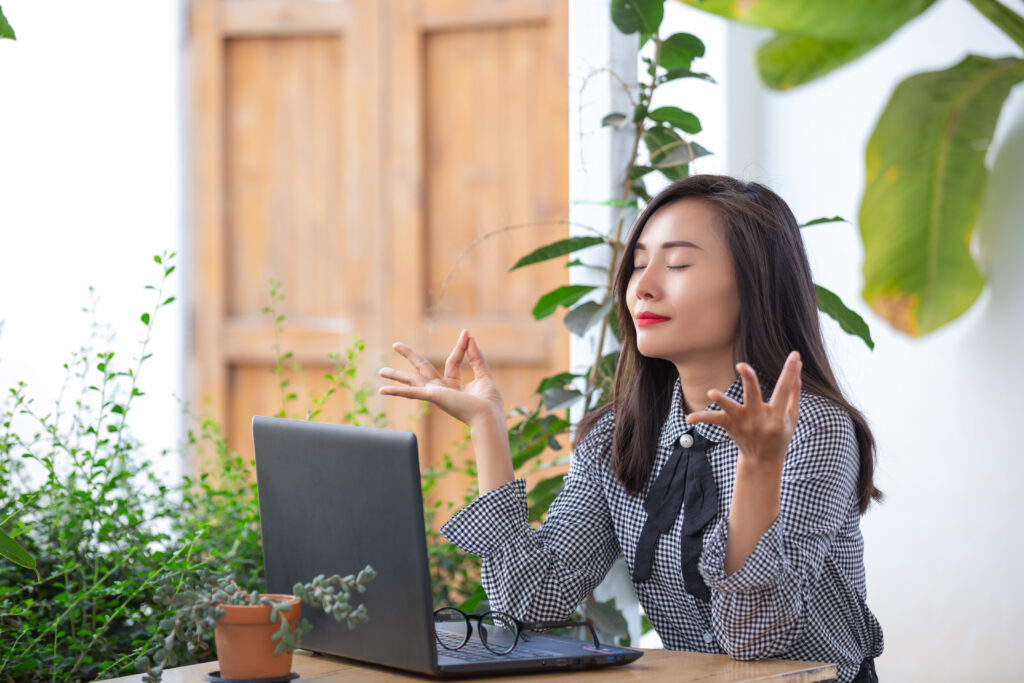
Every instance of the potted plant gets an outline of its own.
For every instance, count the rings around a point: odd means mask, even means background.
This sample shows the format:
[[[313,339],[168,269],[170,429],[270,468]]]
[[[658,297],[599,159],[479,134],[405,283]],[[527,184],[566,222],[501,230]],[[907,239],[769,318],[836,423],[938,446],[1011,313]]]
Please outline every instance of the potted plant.
[[[294,595],[248,592],[239,587],[233,577],[216,574],[204,567],[184,585],[161,584],[156,593],[157,601],[172,612],[159,623],[158,645],[153,657],[145,653],[136,663],[145,683],[159,683],[165,666],[177,666],[176,645],[185,642],[189,652],[201,651],[206,645],[213,630],[220,669],[210,675],[218,679],[272,679],[285,680],[296,677],[291,673],[292,651],[298,647],[301,636],[312,628],[308,622],[300,619],[302,602],[320,608],[340,622],[346,621],[350,629],[369,619],[363,603],[354,608],[349,604],[352,592],[365,592],[365,585],[377,575],[369,564],[355,576],[318,576],[308,583],[294,585]]]

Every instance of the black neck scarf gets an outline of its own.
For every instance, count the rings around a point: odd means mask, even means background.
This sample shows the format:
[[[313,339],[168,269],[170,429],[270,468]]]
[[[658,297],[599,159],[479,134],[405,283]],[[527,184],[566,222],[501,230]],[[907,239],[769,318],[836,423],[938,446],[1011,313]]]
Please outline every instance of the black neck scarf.
[[[678,442],[668,460],[651,487],[644,503],[647,516],[637,544],[634,559],[633,580],[640,583],[650,577],[656,547],[661,534],[667,534],[675,522],[681,506],[683,510],[682,543],[682,574],[687,592],[705,601],[710,600],[710,592],[698,570],[698,563],[703,547],[702,530],[717,514],[718,492],[706,452],[716,444],[692,430],[689,435],[694,439],[691,447],[685,447]]]

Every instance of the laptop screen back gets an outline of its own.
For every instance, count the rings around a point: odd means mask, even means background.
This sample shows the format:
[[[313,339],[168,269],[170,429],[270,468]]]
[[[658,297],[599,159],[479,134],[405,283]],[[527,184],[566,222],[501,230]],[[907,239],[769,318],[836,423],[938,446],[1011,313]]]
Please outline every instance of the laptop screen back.
[[[352,630],[315,607],[303,604],[302,614],[314,627],[303,639],[302,648],[424,673],[436,672],[436,650],[432,628],[432,605],[425,539],[421,487],[415,435],[406,432],[256,416],[252,419],[267,590],[273,593],[292,593],[295,582],[307,582],[319,574],[355,574],[369,563],[378,573],[365,592],[352,595],[352,607],[364,602],[370,620]]]

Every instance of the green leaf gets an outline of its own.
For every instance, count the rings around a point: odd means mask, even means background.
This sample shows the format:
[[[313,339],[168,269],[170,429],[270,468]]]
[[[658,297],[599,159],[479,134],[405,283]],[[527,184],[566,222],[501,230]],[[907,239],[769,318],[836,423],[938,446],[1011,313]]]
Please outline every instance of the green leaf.
[[[702,129],[700,121],[694,114],[685,111],[673,106],[665,106],[649,112],[648,116],[653,120],[659,122],[666,123],[687,133],[692,134],[699,133]]]
[[[804,223],[799,226],[801,228],[819,224],[834,222],[849,222],[843,218],[839,216],[835,216],[833,217],[823,217],[811,220]]]
[[[36,569],[36,563],[33,557],[26,552],[12,537],[2,530],[0,530],[0,555],[12,562],[22,567],[34,570]]]
[[[150,314],[148,313],[143,313],[140,318],[140,320],[144,323],[142,324],[148,325],[150,321]]]
[[[627,34],[639,32],[645,34],[653,34],[657,32],[663,18],[664,11],[663,0],[612,0],[611,7],[611,15],[613,23],[622,33]]]
[[[510,271],[529,265],[559,257],[589,247],[605,243],[603,237],[593,236],[575,236],[555,242],[537,249],[517,261],[509,270]]]
[[[871,337],[868,325],[859,314],[848,308],[836,294],[825,288],[815,284],[816,299],[818,309],[836,320],[844,331],[850,334],[861,338],[870,349],[874,350],[874,343]]]
[[[574,379],[581,376],[575,373],[569,372],[564,372],[544,378],[534,392],[538,394],[541,394],[550,387],[563,387]]]
[[[539,521],[549,508],[554,499],[564,487],[564,475],[559,475],[538,482],[527,494],[529,521]]]
[[[0,39],[7,38],[5,39],[16,40],[16,36],[12,26],[10,24],[3,13],[2,8],[0,8]]]
[[[605,266],[592,264],[583,262],[579,259],[574,259],[566,263],[566,268],[575,267],[582,267],[592,269],[601,272],[607,273],[609,269]]]
[[[659,56],[659,65],[669,71],[685,69],[690,69],[693,59],[705,56],[705,46],[699,38],[689,33],[676,33],[663,40]]]
[[[612,304],[610,296],[603,304],[595,301],[588,301],[578,305],[567,313],[563,321],[566,328],[572,333],[580,337],[584,336],[589,329],[603,321],[610,309]]]
[[[547,317],[556,311],[559,305],[568,307],[575,303],[581,298],[597,287],[586,285],[565,285],[545,294],[539,299],[532,312],[534,318],[538,320]]]
[[[601,201],[581,200],[573,200],[571,204],[608,206],[620,208],[637,208],[639,203],[634,199],[627,200],[615,199],[609,199]]]
[[[612,126],[616,128],[620,128],[628,124],[631,121],[627,115],[620,113],[610,113],[601,119],[601,123],[602,127],[608,126]]]
[[[472,613],[476,611],[481,602],[486,601],[486,594],[481,584],[478,583],[474,585],[474,590],[466,600],[457,607],[467,613]]]
[[[635,180],[640,178],[656,170],[653,166],[633,165],[629,167],[627,174],[628,179]]]
[[[916,337],[935,330],[963,313],[979,295],[985,284],[968,247],[987,180],[985,157],[1003,104],[1011,88],[1024,78],[1024,59],[971,57],[946,70],[917,74],[903,81],[895,90],[868,143],[866,158],[866,181],[859,214],[859,226],[865,249],[863,297],[870,307],[896,328]]]
[[[816,0],[762,0],[751,2],[737,2],[733,0],[680,0],[687,4],[707,12],[752,25],[772,28],[780,32],[838,42],[861,42],[872,40],[877,44],[930,6],[935,0],[830,0],[823,2]]]
[[[695,159],[711,153],[696,143],[684,141],[673,129],[663,126],[657,126],[646,131],[643,136],[644,142],[648,149],[651,162],[651,166],[659,170],[671,181],[688,176],[688,163]]]
[[[568,390],[558,387],[553,387],[546,390],[542,393],[542,402],[547,409],[552,411],[564,409],[576,403],[583,395],[579,390]]]
[[[638,179],[631,185],[631,191],[638,197],[646,202],[651,202],[651,197],[642,179]]]
[[[766,86],[779,90],[787,90],[812,81],[858,58],[876,46],[879,41],[845,42],[827,41],[819,38],[780,34],[765,42],[758,48],[756,59],[759,76]]]
[[[616,641],[620,638],[629,638],[628,625],[621,611],[616,607],[615,598],[602,602],[589,598],[580,606],[585,619],[592,623],[603,641]]]
[[[716,81],[709,74],[700,72],[694,72],[688,69],[681,69],[679,70],[672,70],[660,77],[659,81],[662,83],[685,78],[695,78],[707,81],[714,84]]]

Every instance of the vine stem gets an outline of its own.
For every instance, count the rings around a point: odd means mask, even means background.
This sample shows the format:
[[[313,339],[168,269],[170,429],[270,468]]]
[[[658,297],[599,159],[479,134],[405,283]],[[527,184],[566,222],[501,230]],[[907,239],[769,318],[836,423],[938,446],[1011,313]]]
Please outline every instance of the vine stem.
[[[615,224],[611,258],[609,263],[605,295],[600,305],[604,305],[615,294],[612,290],[619,259],[623,246],[621,239],[624,222],[624,213],[620,211]],[[630,159],[624,172],[621,200],[624,202],[628,200],[632,192],[632,184],[628,170],[635,165],[644,130],[643,117],[637,124]],[[595,359],[588,379],[589,389],[596,386],[601,377],[601,361],[603,357],[603,347],[612,309],[607,314],[600,328]],[[659,62],[662,43],[658,35],[654,34],[651,38],[655,45],[655,56],[650,70],[651,80],[646,86],[647,95],[646,104],[650,105],[658,80],[656,66]],[[584,401],[589,404],[589,397]]]
[[[1024,18],[997,0],[968,0],[976,9],[993,23],[1020,47],[1024,48]]]
[[[450,281],[459,265],[468,255],[474,249],[484,241],[502,233],[524,228],[545,225],[565,225],[578,227],[592,232],[599,236],[605,237],[601,231],[591,226],[562,219],[539,220],[513,224],[488,232],[474,240],[460,253],[448,271],[442,284],[441,291],[438,296],[438,301],[434,306],[428,307],[428,313],[436,312],[441,304]]]

